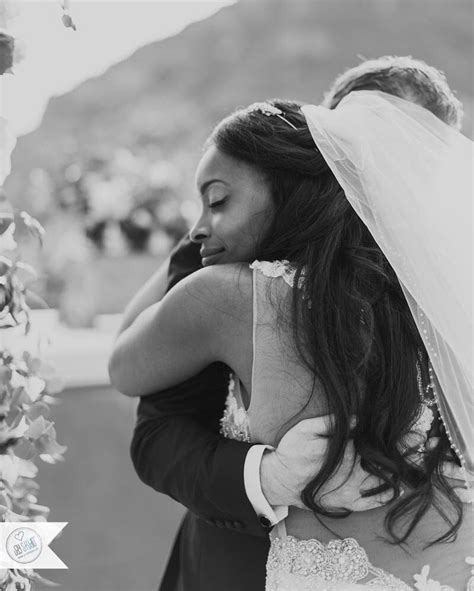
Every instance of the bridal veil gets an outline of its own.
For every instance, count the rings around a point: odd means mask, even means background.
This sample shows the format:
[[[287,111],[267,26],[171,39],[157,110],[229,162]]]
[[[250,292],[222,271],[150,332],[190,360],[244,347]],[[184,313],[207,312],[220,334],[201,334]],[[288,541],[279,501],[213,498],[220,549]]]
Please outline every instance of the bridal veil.
[[[396,272],[430,359],[438,385],[437,405],[454,449],[466,470],[474,474],[473,319],[473,190],[473,142],[441,121],[429,111],[408,101],[377,91],[358,91],[350,93],[334,110],[308,104],[302,108],[315,143],[344,190],[348,200],[368,228]]]

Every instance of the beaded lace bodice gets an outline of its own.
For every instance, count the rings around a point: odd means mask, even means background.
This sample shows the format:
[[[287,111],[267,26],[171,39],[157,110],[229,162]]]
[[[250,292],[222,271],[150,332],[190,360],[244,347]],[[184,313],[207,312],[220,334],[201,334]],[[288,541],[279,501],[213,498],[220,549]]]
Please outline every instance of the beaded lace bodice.
[[[413,587],[393,575],[371,564],[366,552],[354,538],[335,539],[326,544],[315,539],[301,540],[286,534],[284,523],[275,527],[271,535],[271,545],[267,565],[266,591],[356,591],[356,589],[403,591],[456,591],[450,587],[443,585],[429,578],[430,567],[426,565],[419,574],[414,575]],[[224,414],[221,420],[221,433],[226,437],[242,441],[251,441],[251,429],[249,417],[243,405],[240,390],[240,384],[236,376],[231,375]],[[260,273],[267,277],[283,279],[287,285],[294,287],[296,269],[287,261],[263,262],[255,261],[250,266],[254,273]],[[419,417],[411,429],[420,436],[420,452],[426,439],[426,434],[433,420],[433,412],[425,405],[420,405]],[[466,591],[474,591],[474,575],[467,584]],[[465,561],[474,566],[474,559],[469,558]],[[298,288],[302,287],[303,277],[300,277]]]
[[[248,416],[243,405],[240,393],[240,384],[232,373],[229,378],[228,393],[224,413],[220,421],[221,430],[221,434],[230,439],[248,442],[250,441],[250,425]]]
[[[267,590],[276,591],[285,591],[292,589],[299,591],[343,589],[360,588],[361,583],[369,585],[373,588],[397,591],[413,591],[410,587],[392,575],[371,564],[364,549],[352,538],[336,539],[324,544],[316,540],[298,540],[292,536],[287,536],[283,539],[273,538],[267,563]]]

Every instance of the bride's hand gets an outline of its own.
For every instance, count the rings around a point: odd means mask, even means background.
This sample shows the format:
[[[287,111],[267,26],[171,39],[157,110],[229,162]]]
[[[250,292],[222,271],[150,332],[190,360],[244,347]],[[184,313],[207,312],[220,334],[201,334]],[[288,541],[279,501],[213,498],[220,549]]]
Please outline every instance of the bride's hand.
[[[327,436],[330,429],[330,415],[302,420],[288,431],[281,440],[275,450],[264,454],[261,465],[261,476],[262,492],[271,505],[287,505],[308,509],[301,501],[301,492],[323,465],[329,440]],[[360,462],[357,458],[351,474],[351,469],[354,464],[354,446],[350,441],[346,448],[343,462],[336,474],[327,481],[320,492],[319,501],[325,508],[339,509],[343,508],[353,511],[364,511],[379,507],[392,499],[393,493],[389,491],[370,497],[362,497],[363,492],[381,485],[380,480],[361,469]],[[343,486],[336,488],[344,482]]]

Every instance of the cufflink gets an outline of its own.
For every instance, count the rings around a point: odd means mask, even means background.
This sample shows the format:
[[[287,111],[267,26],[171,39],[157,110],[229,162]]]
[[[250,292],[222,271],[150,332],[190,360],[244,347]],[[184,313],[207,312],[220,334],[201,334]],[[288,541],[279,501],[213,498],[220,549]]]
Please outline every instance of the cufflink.
[[[269,518],[266,516],[262,514],[258,517],[260,523],[264,529],[271,529],[273,526]]]

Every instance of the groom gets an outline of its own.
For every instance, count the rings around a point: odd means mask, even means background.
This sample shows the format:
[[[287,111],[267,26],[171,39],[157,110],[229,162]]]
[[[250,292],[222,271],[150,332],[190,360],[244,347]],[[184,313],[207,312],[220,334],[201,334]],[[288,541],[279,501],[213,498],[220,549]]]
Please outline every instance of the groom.
[[[265,564],[269,546],[268,532],[277,521],[286,515],[285,505],[300,505],[300,492],[315,473],[325,449],[325,440],[314,436],[325,431],[320,418],[302,422],[287,433],[276,450],[223,438],[219,433],[219,420],[222,415],[227,392],[228,370],[223,364],[215,363],[197,376],[179,386],[141,398],[131,449],[134,466],[140,478],[154,489],[170,496],[189,509],[176,539],[159,591],[261,591],[265,586]],[[462,108],[439,71],[411,58],[386,57],[365,62],[339,76],[325,97],[324,105],[333,109],[351,90],[377,90],[393,94],[420,104],[453,127],[460,128]],[[160,268],[133,300],[125,312],[122,330],[129,326],[142,310],[160,299],[177,282],[200,267],[199,246],[184,239],[173,252],[169,261]],[[354,499],[360,494],[356,489]]]

